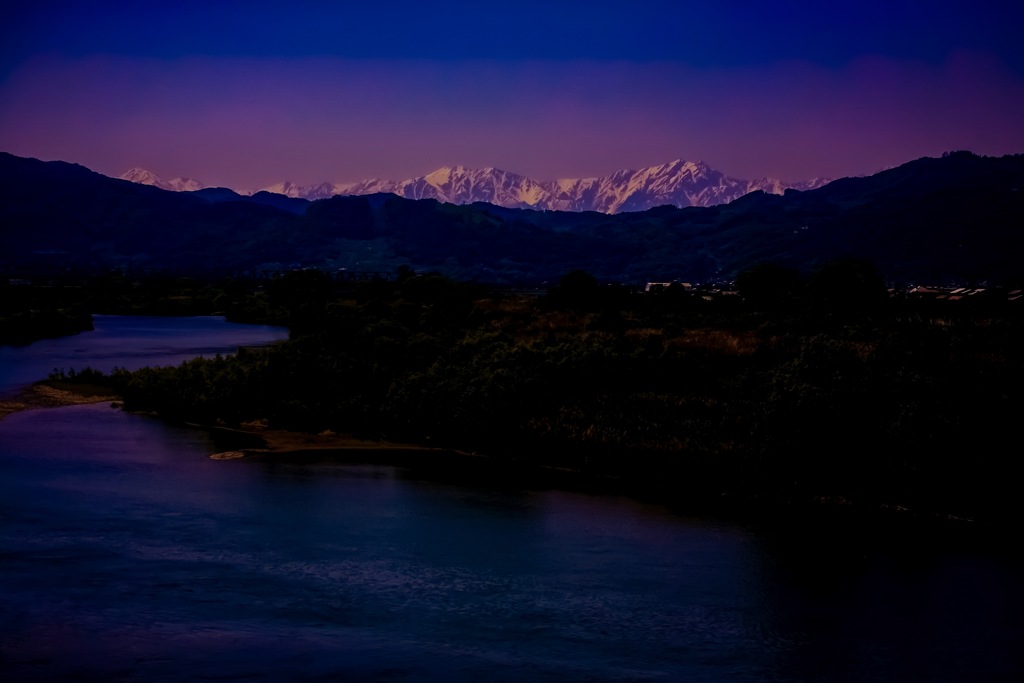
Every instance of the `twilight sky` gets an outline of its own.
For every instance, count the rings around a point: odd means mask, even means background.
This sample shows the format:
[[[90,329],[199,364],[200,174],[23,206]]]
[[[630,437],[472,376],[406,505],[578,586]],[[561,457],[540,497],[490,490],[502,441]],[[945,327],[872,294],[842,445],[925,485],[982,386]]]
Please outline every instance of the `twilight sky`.
[[[962,148],[989,155],[1024,153],[1024,2],[887,0],[850,3],[661,1],[509,2],[263,2],[38,2],[0,12],[0,150],[21,156],[72,161],[112,176],[138,165],[165,177],[192,176],[207,184],[255,190],[285,179],[301,183],[420,176],[444,165],[493,166],[543,179],[600,175],[677,159],[702,160],[735,177],[773,176],[788,180],[866,174],[924,156]]]

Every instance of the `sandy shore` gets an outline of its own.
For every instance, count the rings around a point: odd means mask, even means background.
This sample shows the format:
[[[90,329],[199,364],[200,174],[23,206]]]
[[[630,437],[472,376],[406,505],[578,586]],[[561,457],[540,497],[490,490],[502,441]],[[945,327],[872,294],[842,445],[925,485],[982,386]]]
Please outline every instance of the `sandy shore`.
[[[230,428],[196,424],[191,426],[258,438],[263,443],[258,447],[248,448],[212,454],[213,459],[231,459],[254,455],[280,455],[318,451],[352,452],[389,451],[396,453],[422,452],[427,453],[454,453],[449,449],[441,449],[422,445],[360,439],[331,432],[315,434],[268,429],[257,423],[247,423],[238,428]],[[71,389],[62,389],[43,383],[26,386],[17,396],[0,400],[0,420],[10,414],[26,410],[108,402],[117,402],[121,400],[116,394],[108,393],[100,387],[75,386]]]
[[[75,405],[120,401],[117,395],[84,388],[72,391],[58,388],[44,384],[33,384],[23,389],[17,396],[0,401],[0,419],[12,413],[30,409],[47,408]]]

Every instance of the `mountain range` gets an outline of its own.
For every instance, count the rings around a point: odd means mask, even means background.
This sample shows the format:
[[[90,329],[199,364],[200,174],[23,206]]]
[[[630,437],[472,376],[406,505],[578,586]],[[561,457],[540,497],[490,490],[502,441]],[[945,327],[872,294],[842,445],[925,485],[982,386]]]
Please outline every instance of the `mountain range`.
[[[604,282],[686,281],[701,282],[728,280],[752,265],[768,262],[809,273],[838,258],[856,258],[872,262],[887,280],[904,283],[993,282],[1024,284],[1024,155],[986,157],[963,152],[912,161],[871,176],[839,179],[817,189],[776,195],[756,190],[727,204],[681,208],[669,206],[614,214],[506,208],[487,203],[460,205],[383,193],[311,201],[265,192],[245,196],[223,187],[181,192],[110,178],[75,164],[27,159],[0,152],[0,274],[106,272],[110,269],[160,269],[223,275],[239,271],[317,268],[332,271],[394,272],[400,265],[480,282],[534,286],[580,268]]]
[[[783,194],[787,189],[808,190],[823,186],[831,180],[822,178],[793,183],[765,177],[750,181],[732,178],[702,162],[677,160],[638,170],[621,170],[604,177],[539,181],[522,175],[494,168],[473,169],[462,166],[444,167],[424,176],[400,181],[373,179],[347,184],[322,183],[302,186],[286,181],[267,187],[262,191],[309,200],[318,200],[340,195],[361,195],[389,193],[409,199],[430,199],[461,205],[483,202],[502,207],[562,211],[595,211],[608,214],[641,211],[664,205],[681,207],[725,204],[753,191]],[[195,191],[207,187],[192,178],[177,178],[167,181],[146,169],[134,168],[122,175],[121,179],[175,191]]]

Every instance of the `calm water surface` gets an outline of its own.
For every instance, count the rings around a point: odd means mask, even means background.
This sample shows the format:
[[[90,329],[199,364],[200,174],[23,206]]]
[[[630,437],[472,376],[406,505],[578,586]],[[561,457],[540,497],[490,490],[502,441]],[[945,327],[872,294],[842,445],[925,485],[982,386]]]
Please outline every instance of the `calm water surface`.
[[[471,487],[429,474],[429,468],[347,463],[213,461],[206,456],[225,447],[206,432],[173,427],[100,404],[17,413],[0,421],[0,679],[15,681],[210,681],[1020,681],[1024,675],[1024,582],[1019,567],[995,552],[902,539],[874,542],[848,530],[789,530],[696,518],[630,499],[486,484]]]

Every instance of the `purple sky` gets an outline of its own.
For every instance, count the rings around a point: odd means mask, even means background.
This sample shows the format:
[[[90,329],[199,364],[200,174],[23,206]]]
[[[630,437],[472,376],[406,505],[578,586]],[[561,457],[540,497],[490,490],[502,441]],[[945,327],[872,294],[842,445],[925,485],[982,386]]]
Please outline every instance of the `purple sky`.
[[[929,3],[929,15],[918,1],[863,2],[854,7],[799,10],[784,4],[724,2],[712,8],[681,1],[642,3],[642,9],[619,2],[434,3],[427,5],[394,0],[384,10],[342,2],[329,4],[296,0],[290,3],[151,4],[42,2],[10,13],[0,31],[0,150],[23,156],[72,161],[113,176],[139,165],[166,178],[189,175],[207,183],[252,190],[286,179],[301,183],[419,176],[444,165],[493,166],[543,179],[591,176],[681,159],[702,160],[736,177],[776,176],[788,180],[863,174],[957,148],[992,155],[1024,152],[1024,11],[1004,2]]]

